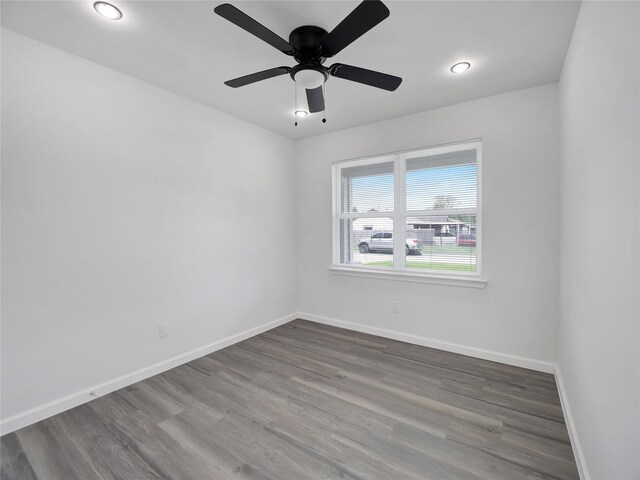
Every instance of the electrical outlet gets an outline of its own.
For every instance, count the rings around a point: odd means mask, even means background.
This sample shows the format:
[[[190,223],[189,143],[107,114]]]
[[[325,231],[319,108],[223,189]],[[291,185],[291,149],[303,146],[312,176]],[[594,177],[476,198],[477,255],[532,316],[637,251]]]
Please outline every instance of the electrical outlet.
[[[399,313],[400,308],[399,306],[399,302],[397,301],[392,301],[391,308],[392,313]]]
[[[169,325],[168,321],[163,323],[159,324],[159,337],[167,337],[169,334],[169,329],[168,331]]]

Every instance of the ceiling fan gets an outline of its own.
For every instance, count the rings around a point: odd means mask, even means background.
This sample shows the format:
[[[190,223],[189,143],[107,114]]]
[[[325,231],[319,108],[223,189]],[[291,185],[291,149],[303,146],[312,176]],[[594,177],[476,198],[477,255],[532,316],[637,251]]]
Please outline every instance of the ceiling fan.
[[[287,55],[292,56],[298,64],[292,67],[282,66],[269,69],[226,81],[225,85],[235,88],[282,75],[289,74],[293,80],[305,90],[308,110],[299,110],[296,104],[296,115],[325,111],[323,87],[325,82],[331,76],[360,83],[390,91],[396,90],[403,80],[399,77],[346,64],[336,63],[328,67],[323,65],[327,58],[333,57],[357,39],[389,16],[389,9],[379,0],[364,0],[329,33],[321,27],[308,25],[296,28],[291,32],[288,42],[231,4],[221,4],[214,9],[215,13],[264,41]]]

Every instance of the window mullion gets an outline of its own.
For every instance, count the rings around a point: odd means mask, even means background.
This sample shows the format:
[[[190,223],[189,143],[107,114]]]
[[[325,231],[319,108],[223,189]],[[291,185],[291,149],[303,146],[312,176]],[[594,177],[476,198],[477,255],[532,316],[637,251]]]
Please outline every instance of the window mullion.
[[[441,216],[470,215],[474,215],[480,210],[476,207],[472,208],[445,209],[414,210],[410,210],[405,213],[409,216]]]
[[[405,175],[405,159],[398,155],[394,161],[394,212],[393,233],[393,268],[396,270],[403,270],[405,266],[406,232],[406,216],[405,212],[406,206]]]
[[[337,216],[340,219],[350,219],[371,218],[371,219],[378,218],[389,218],[393,217],[393,211],[383,211],[381,212],[375,212],[353,213],[338,213]]]
[[[334,264],[340,264],[342,255],[340,230],[341,222],[339,215],[342,210],[342,205],[343,199],[342,195],[341,174],[341,167],[338,165],[334,165],[333,172],[333,196],[332,200],[333,216],[333,260]]]

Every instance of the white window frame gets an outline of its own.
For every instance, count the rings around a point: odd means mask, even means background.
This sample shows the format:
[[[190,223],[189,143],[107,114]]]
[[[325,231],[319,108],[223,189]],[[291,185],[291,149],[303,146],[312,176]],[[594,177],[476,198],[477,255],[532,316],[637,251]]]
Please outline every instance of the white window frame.
[[[378,278],[483,288],[488,282],[482,275],[482,240],[483,236],[482,209],[482,139],[474,139],[461,142],[426,147],[393,153],[333,162],[332,167],[333,181],[332,207],[333,215],[333,264],[330,270],[334,273],[362,277]],[[406,161],[421,154],[436,155],[472,148],[477,150],[477,208],[414,210],[406,210]],[[455,273],[437,270],[419,271],[405,267],[406,216],[459,215],[476,214],[476,272]],[[389,212],[364,212],[360,213],[342,212],[341,195],[341,172],[343,168],[375,164],[385,162],[394,162],[394,210]],[[380,267],[361,265],[346,265],[340,263],[341,252],[340,229],[341,220],[359,218],[393,218],[393,267]]]

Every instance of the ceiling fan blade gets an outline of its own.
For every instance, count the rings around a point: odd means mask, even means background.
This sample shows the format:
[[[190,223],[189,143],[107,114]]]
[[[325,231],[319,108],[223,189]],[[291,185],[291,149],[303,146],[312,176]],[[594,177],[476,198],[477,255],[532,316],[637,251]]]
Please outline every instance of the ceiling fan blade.
[[[217,6],[214,10],[217,14],[264,41],[279,50],[288,55],[293,55],[294,49],[288,42],[267,28],[232,5],[226,3]]]
[[[313,89],[306,89],[307,103],[308,103],[309,113],[313,113],[320,112],[325,110],[325,105],[323,91],[323,85]]]
[[[329,68],[329,72],[332,76],[360,83],[390,91],[395,91],[402,82],[402,78],[387,74],[358,67],[342,64],[334,64]]]
[[[323,42],[323,46],[327,56],[331,56],[335,55],[347,46],[388,17],[390,13],[388,8],[379,0],[364,0],[338,25],[329,33]]]
[[[224,82],[228,87],[236,88],[267,79],[289,73],[291,69],[289,67],[281,66],[240,77]]]

